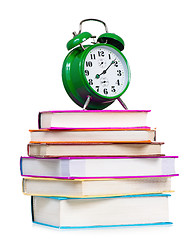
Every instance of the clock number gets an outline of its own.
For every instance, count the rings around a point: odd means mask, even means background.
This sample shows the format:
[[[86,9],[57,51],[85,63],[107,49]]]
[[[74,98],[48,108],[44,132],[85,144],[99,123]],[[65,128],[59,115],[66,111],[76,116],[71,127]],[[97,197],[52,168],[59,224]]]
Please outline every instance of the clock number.
[[[94,86],[96,87],[96,91],[99,92],[99,90],[100,86]]]
[[[109,55],[109,59],[111,59],[111,56],[109,52],[108,57]]]
[[[119,62],[115,61],[114,66],[117,67],[118,67],[118,63]]]
[[[111,92],[115,92],[114,93],[116,92],[115,86],[111,86]]]
[[[98,51],[98,56],[100,57],[104,57],[104,51]]]
[[[90,54],[92,60],[95,59],[95,54]]]
[[[120,83],[119,78],[116,83],[119,87]]]
[[[86,67],[92,67],[92,62],[90,61],[87,62],[86,60]]]
[[[105,88],[103,91],[106,96],[108,94],[108,90]]]
[[[87,70],[85,70],[85,75],[88,76],[89,76],[89,71]]]
[[[91,79],[87,80],[89,81],[89,85],[93,85],[93,80]]]
[[[121,70],[117,70],[117,76],[121,76],[122,75]]]

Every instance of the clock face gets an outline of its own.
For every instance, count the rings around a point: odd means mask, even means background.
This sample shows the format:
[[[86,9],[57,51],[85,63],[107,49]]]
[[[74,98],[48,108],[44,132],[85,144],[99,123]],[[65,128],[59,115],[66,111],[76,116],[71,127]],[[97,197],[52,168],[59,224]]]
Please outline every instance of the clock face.
[[[112,98],[117,97],[123,93],[126,88],[128,84],[128,69],[127,64],[122,54],[113,48],[108,46],[101,45],[97,46],[90,50],[85,59],[84,66],[84,72],[88,83],[91,88],[98,94],[102,96]]]

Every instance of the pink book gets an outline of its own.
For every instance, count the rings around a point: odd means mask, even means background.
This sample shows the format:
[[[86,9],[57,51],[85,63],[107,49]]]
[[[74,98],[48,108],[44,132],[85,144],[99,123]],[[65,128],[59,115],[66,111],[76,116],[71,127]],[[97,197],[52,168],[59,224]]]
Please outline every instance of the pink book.
[[[147,115],[151,110],[73,110],[68,110],[66,111],[45,111],[39,112],[38,120],[39,128],[66,128],[70,129],[75,128],[86,128],[90,129],[105,128],[132,128],[138,127],[147,126],[146,123]]]

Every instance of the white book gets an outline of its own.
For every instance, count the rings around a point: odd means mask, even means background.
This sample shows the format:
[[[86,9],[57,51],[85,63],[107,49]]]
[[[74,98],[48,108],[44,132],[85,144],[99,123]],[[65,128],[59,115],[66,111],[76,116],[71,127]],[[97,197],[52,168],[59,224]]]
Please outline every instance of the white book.
[[[40,197],[32,196],[32,218],[34,223],[40,224],[57,228],[62,228],[101,227],[128,226],[134,225],[138,226],[141,225],[172,224],[169,222],[168,201],[168,197],[171,195],[163,194],[156,194],[151,195],[140,195],[117,197],[93,198],[83,199],[79,199],[47,197]]]

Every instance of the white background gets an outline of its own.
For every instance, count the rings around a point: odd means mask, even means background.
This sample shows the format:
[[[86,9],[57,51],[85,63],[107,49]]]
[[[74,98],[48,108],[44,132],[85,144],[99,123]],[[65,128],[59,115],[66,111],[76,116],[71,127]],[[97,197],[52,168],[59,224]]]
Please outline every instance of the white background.
[[[194,169],[195,165],[194,152],[194,122],[195,60],[195,13],[194,1],[165,0],[161,1],[152,0],[118,1],[90,1],[86,0],[78,1],[41,0],[37,1],[8,0],[0,2],[0,21],[1,25],[0,52],[1,109],[0,113],[1,129],[1,206],[1,235],[23,239],[57,238],[72,239],[91,239],[94,235],[102,239],[111,238],[116,239],[126,237],[160,239],[184,236],[193,229],[194,220],[190,221],[191,216],[195,215],[193,194],[194,184]],[[45,110],[55,110],[80,109],[69,98],[64,90],[61,79],[61,66],[67,53],[66,44],[72,37],[72,32],[79,30],[79,22],[87,18],[99,18],[107,23],[109,32],[114,32],[123,38],[125,42],[124,54],[128,59],[132,73],[132,80],[129,88],[123,96],[124,101],[130,109],[151,109],[148,120],[148,125],[157,128],[157,141],[164,141],[163,152],[167,155],[180,155],[176,163],[176,168],[180,176],[173,179],[173,187],[176,191],[170,199],[170,217],[174,224],[170,227],[143,227],[88,230],[74,230],[60,231],[31,224],[30,197],[22,195],[21,180],[19,168],[19,158],[26,155],[26,147],[29,140],[29,129],[36,129],[38,112]],[[83,30],[88,31],[97,36],[104,32],[103,25],[89,22],[83,25]],[[108,109],[122,109],[120,104],[116,102]]]

